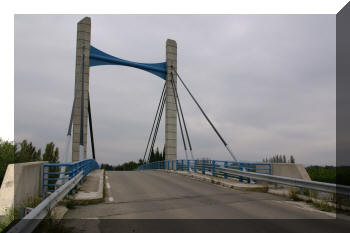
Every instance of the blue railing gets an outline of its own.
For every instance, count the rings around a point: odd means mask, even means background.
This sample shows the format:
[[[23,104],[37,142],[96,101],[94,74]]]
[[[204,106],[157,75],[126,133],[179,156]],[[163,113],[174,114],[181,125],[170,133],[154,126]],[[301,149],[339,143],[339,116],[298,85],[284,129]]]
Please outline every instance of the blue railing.
[[[225,178],[232,177],[239,179],[242,183],[245,179],[249,184],[251,179],[238,176],[233,176],[224,172],[219,168],[224,168],[235,169],[243,171],[254,172],[266,174],[272,174],[271,165],[270,163],[242,162],[229,161],[215,160],[167,160],[165,161],[159,161],[145,164],[138,167],[138,170],[162,169],[169,170],[191,171],[196,173],[199,172],[203,174],[207,174],[215,176],[221,176]]]
[[[72,163],[48,163],[43,165],[42,176],[42,193],[45,198],[47,193],[51,193],[55,191],[58,186],[62,185],[66,182],[71,179],[75,176],[81,171],[83,171],[83,178],[88,175],[91,171],[99,168],[98,163],[93,159],[86,159],[88,160],[79,161]]]

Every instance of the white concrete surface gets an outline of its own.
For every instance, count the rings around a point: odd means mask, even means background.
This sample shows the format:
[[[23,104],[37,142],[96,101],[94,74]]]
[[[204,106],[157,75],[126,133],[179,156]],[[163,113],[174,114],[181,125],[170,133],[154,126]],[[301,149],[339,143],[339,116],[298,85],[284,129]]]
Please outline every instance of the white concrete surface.
[[[41,196],[42,165],[48,161],[39,161],[37,162],[20,163],[14,164],[9,164],[7,168],[3,182],[0,189],[0,215],[4,215],[9,208],[21,206],[28,198],[33,198]]]
[[[287,177],[296,178],[307,180],[311,180],[305,168],[302,164],[284,163],[273,163],[271,164],[272,168],[272,175],[283,176]]]
[[[173,69],[177,70],[177,45],[176,41],[168,39],[166,42],[166,61],[167,67],[166,86],[165,95],[166,95],[165,118],[165,150],[166,160],[177,160],[177,117],[175,97],[171,80],[173,78],[176,87],[177,85],[177,76]]]
[[[0,215],[5,215],[8,209],[14,206],[14,164],[9,164],[6,171],[0,190]]]
[[[87,149],[87,135],[88,113],[88,104],[89,82],[89,58],[90,50],[91,28],[91,19],[88,17],[84,17],[77,25],[77,35],[76,56],[75,79],[75,105],[73,113],[73,126],[72,149],[72,162],[81,160],[80,155],[80,143],[81,107],[82,85],[82,74],[81,69],[82,65],[82,57],[84,52],[84,70],[83,68],[84,76],[84,91],[83,95],[84,99],[83,127],[83,143],[84,147],[83,154],[83,159],[86,159],[87,155],[86,153]]]
[[[86,201],[99,200],[103,198],[104,175],[104,170],[100,169],[98,169],[91,172],[86,176],[85,180],[80,189],[76,194],[74,197],[75,202],[76,201]]]

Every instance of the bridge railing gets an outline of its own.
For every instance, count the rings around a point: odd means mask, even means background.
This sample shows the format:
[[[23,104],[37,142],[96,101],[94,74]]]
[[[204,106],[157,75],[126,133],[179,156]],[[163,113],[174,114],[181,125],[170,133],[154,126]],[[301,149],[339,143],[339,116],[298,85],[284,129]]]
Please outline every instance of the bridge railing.
[[[42,184],[43,196],[45,199],[37,206],[33,209],[22,219],[14,226],[7,232],[13,233],[20,233],[24,232],[29,233],[33,232],[38,225],[56,205],[59,202],[81,182],[85,176],[87,176],[92,170],[100,168],[95,159],[88,159],[86,160],[80,161],[72,163],[49,163],[43,165]],[[47,196],[48,192],[51,195]]]
[[[176,170],[185,171],[199,172],[203,174],[208,174],[216,176],[221,176],[225,178],[232,177],[237,178],[241,181],[245,180],[249,183],[251,181],[249,177],[247,178],[225,172],[221,169],[225,168],[238,170],[243,171],[253,172],[265,174],[272,174],[271,164],[269,163],[240,162],[231,161],[215,160],[167,160],[163,161],[158,161],[150,163],[145,164],[138,167],[139,170],[156,169]]]
[[[48,163],[43,165],[42,173],[42,193],[44,198],[50,193],[52,193],[59,187],[65,183],[70,180],[82,171],[83,175],[82,178],[89,174],[92,170],[100,168],[94,159],[86,159],[88,160],[79,161],[72,163]]]
[[[238,178],[241,182],[245,179],[248,183],[252,180],[259,181],[263,181],[269,183],[280,184],[295,187],[306,189],[315,190],[323,192],[342,195],[348,199],[350,198],[350,186],[307,180],[295,178],[272,175],[271,172],[271,163],[260,163],[238,162],[228,161],[206,160],[171,160],[169,161],[160,161],[149,163],[139,166],[138,170],[157,169],[164,169],[186,171],[193,172],[216,176],[222,176],[225,178],[231,177]]]

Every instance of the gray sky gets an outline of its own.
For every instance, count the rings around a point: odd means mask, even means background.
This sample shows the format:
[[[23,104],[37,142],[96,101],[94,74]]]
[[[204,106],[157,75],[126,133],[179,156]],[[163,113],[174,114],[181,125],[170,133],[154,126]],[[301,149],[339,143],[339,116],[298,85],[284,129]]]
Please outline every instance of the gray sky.
[[[167,38],[176,39],[178,46],[178,71],[190,88],[195,96],[240,160],[257,161],[277,153],[293,154],[299,163],[310,164],[335,164],[336,119],[335,15],[92,15],[92,45],[107,53],[128,60],[148,63],[165,61],[165,42]],[[41,147],[52,140],[63,150],[73,98],[76,36],[76,23],[86,15],[15,15],[15,140],[26,139]],[[94,127],[95,145],[98,161],[115,164],[142,158],[164,81],[148,72],[132,68],[117,66],[99,66],[90,68],[90,93]],[[179,82],[179,93],[193,146],[195,157],[229,160],[230,156]],[[164,121],[159,130],[157,146],[164,147]],[[178,132],[178,158],[184,158],[183,146]]]

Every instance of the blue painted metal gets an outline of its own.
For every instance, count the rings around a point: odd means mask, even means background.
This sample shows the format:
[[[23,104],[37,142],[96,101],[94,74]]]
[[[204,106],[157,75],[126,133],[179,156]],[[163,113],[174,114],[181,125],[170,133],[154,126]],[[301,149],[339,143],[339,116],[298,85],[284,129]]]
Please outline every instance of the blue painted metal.
[[[251,164],[247,164],[247,170],[250,171],[251,170],[250,165]],[[250,178],[247,178],[247,182],[250,183]]]
[[[242,162],[229,161],[213,160],[200,160],[201,162],[197,160],[173,160],[167,161],[168,165],[168,169],[170,169],[170,162],[171,162],[171,169],[174,170],[182,170],[182,171],[186,170],[190,172],[192,171],[196,173],[200,171],[202,174],[206,174],[206,172],[210,172],[213,175],[218,176],[222,176],[226,178],[230,177],[238,179],[242,182],[245,181],[249,183],[251,182],[250,178],[246,178],[239,176],[230,175],[220,170],[220,168],[227,168],[241,170],[241,171],[245,170],[251,172],[256,172],[266,174],[272,174],[271,168],[271,164],[269,163]],[[161,164],[166,164],[165,161],[159,161],[139,166],[138,170],[139,169],[166,169],[166,166],[158,166]],[[189,169],[193,167],[193,170]]]
[[[242,171],[243,169],[243,165],[241,162],[239,165],[239,170]],[[243,177],[241,175],[239,178],[240,183],[241,182],[243,181]]]
[[[228,163],[226,160],[224,163],[224,168],[227,168],[228,167]],[[227,173],[224,173],[224,178],[227,179]]]
[[[97,160],[91,159],[80,161],[72,163],[51,163],[43,164],[42,183],[42,194],[45,196],[47,192],[54,192],[57,187],[57,181],[61,179],[63,184],[77,175],[81,171],[83,171],[83,178],[89,174],[92,171],[99,168],[99,166],[96,161]],[[56,168],[57,171],[50,171],[49,172],[50,168]],[[62,166],[65,171],[61,172]],[[47,182],[49,181],[55,181],[53,182]],[[63,176],[60,175],[63,174]]]
[[[110,55],[92,46],[90,46],[90,66],[109,65],[116,65],[127,66],[137,68],[151,73],[165,80],[166,80],[166,72],[167,74],[166,62],[158,63],[142,63],[134,62],[118,58]]]
[[[215,160],[212,160],[212,175],[215,176]]]
[[[205,160],[202,160],[202,174],[205,174]]]

